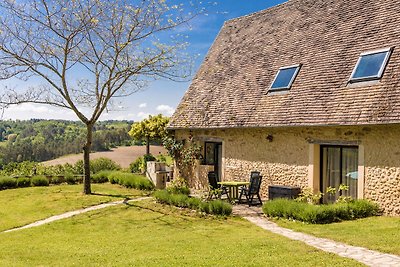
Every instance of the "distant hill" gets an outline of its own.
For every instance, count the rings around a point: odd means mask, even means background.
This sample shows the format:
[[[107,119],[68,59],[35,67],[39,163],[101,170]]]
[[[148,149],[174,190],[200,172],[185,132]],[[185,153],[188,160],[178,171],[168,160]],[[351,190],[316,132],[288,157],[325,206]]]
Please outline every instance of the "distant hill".
[[[31,119],[33,120],[22,121],[18,120],[14,121],[10,120],[0,121],[0,167],[4,164],[17,161],[18,162],[27,160],[39,162],[57,158],[64,155],[80,153],[85,142],[85,134],[86,128],[81,122],[60,120],[49,120]],[[92,151],[107,151],[114,147],[124,145],[130,145],[132,141],[128,133],[133,121],[112,121],[102,121],[97,123],[94,130]]]

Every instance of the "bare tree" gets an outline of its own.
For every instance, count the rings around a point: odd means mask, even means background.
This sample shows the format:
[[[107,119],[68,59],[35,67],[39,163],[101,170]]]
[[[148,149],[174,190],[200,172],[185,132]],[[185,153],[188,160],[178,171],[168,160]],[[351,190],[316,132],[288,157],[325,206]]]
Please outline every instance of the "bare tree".
[[[30,103],[46,104],[72,110],[87,127],[87,139],[83,147],[84,155],[84,194],[91,194],[89,161],[93,128],[100,116],[108,107],[114,98],[127,96],[138,91],[150,79],[161,77],[172,79],[178,79],[187,75],[181,65],[190,62],[180,53],[186,44],[181,39],[172,37],[164,38],[168,32],[192,19],[204,11],[201,7],[190,5],[191,12],[183,11],[183,5],[168,6],[164,0],[20,0],[2,0],[0,4],[0,79],[17,78],[27,80],[38,77],[45,83],[39,86],[26,88],[22,90],[4,88],[0,95],[0,104],[4,107],[15,104]]]

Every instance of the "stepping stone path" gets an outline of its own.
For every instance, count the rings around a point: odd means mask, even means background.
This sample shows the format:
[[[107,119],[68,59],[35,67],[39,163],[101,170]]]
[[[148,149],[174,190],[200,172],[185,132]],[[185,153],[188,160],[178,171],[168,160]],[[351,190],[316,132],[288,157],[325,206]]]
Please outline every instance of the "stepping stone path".
[[[126,199],[119,201],[111,202],[98,205],[78,210],[72,211],[58,215],[47,218],[24,226],[4,231],[5,233],[7,232],[11,232],[29,228],[35,227],[53,222],[59,220],[69,218],[73,216],[88,212],[105,208],[122,204],[125,204],[130,202],[141,201],[146,199],[150,199],[152,197],[139,197],[141,198],[130,199]]]
[[[271,232],[281,235],[293,240],[301,241],[307,244],[323,251],[333,253],[343,257],[351,258],[369,266],[389,266],[387,267],[395,266],[400,267],[400,256],[393,255],[379,252],[360,247],[353,246],[323,238],[320,238],[281,227],[265,218],[260,207],[249,207],[245,205],[235,205],[233,211],[235,215],[238,215],[260,227]]]

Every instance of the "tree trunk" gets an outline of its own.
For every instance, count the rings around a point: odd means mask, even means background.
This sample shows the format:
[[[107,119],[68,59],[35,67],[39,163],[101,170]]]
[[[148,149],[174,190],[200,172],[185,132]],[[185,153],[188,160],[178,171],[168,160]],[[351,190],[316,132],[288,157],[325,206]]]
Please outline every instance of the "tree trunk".
[[[88,124],[86,125],[87,129],[87,136],[86,143],[83,148],[84,154],[84,177],[83,182],[84,186],[83,191],[84,194],[91,194],[91,190],[90,171],[90,155],[92,143],[93,126],[92,124]]]
[[[150,137],[147,136],[146,139],[146,155],[149,155],[150,153]]]

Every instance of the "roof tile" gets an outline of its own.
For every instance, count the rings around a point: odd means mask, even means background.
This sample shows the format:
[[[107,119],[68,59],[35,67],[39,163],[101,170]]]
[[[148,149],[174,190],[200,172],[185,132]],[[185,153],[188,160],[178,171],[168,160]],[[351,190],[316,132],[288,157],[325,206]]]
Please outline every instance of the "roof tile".
[[[400,53],[397,46],[400,41],[400,0],[330,0],[291,0],[284,4],[226,22],[172,118],[170,124],[170,128],[209,128],[328,125],[343,125],[400,123]],[[348,81],[359,56],[363,52],[387,47],[395,47],[381,81],[348,86]],[[304,64],[289,92],[268,94],[268,90],[279,68],[300,63]]]

